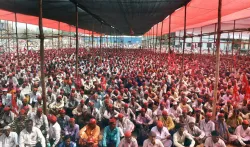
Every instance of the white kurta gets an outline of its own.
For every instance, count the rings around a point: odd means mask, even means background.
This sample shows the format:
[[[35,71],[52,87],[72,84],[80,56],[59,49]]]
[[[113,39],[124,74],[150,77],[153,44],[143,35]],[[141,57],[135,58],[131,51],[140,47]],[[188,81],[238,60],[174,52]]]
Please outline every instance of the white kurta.
[[[146,139],[143,143],[143,147],[164,147],[164,146],[160,140],[156,139],[155,140],[155,144],[153,145],[149,139]]]
[[[162,128],[161,132],[158,131],[157,126],[154,127],[150,130],[156,133],[156,138],[162,141],[162,142],[164,146],[165,147],[171,147],[172,146],[172,142],[169,138],[168,140],[167,137],[170,136],[170,134],[167,128],[165,127]]]
[[[173,141],[175,146],[178,147],[184,147],[184,142],[186,138],[190,139],[191,141],[191,143],[189,147],[194,147],[195,143],[195,142],[190,134],[186,131],[184,131],[182,136],[180,135],[178,131],[173,135]]]
[[[211,120],[206,123],[205,120],[206,119],[204,119],[200,121],[200,129],[205,132],[205,136],[207,137],[211,136],[211,133],[214,129],[215,131],[215,126],[214,122],[211,121]]]
[[[242,141],[250,141],[250,130],[249,126],[245,131],[242,126],[243,125],[241,125],[237,127],[235,131],[235,135],[231,135],[230,138],[231,141],[233,141],[237,139],[241,144],[243,146],[247,145]]]
[[[8,137],[4,134],[3,133],[0,137],[0,146],[3,147],[14,147],[18,145],[19,144],[18,141],[18,136],[16,132],[10,132],[10,133]]]
[[[26,129],[25,129],[20,132],[19,145],[21,147],[25,147],[25,145],[28,145],[35,146],[38,141],[40,141],[42,145],[42,147],[45,147],[45,139],[40,130],[41,129],[39,129],[35,127],[33,127],[31,133],[27,132]]]
[[[218,140],[218,142],[214,143],[212,139],[212,137],[208,137],[205,142],[204,146],[207,147],[226,147],[226,146],[223,140],[221,139]]]

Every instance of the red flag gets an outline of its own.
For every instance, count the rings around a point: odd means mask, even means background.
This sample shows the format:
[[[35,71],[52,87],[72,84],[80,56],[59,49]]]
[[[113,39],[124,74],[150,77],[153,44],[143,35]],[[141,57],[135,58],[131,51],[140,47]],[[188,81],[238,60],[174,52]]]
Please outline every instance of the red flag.
[[[236,67],[236,53],[233,58],[234,63],[234,67]]]
[[[16,101],[16,95],[12,93],[12,97],[11,101],[12,105],[12,112],[16,114],[17,116],[18,112],[18,107]]]
[[[244,99],[250,99],[250,89],[249,85],[246,89],[246,93]]]
[[[247,93],[247,89],[249,85],[248,84],[248,80],[246,74],[244,72],[242,80],[243,87],[246,91]]]
[[[233,89],[233,98],[235,102],[239,102],[240,98],[239,99],[238,86],[236,84]]]
[[[106,89],[106,78],[103,76],[101,79],[101,85],[102,89]]]
[[[130,35],[134,35],[134,30],[133,32],[132,28],[130,28]]]

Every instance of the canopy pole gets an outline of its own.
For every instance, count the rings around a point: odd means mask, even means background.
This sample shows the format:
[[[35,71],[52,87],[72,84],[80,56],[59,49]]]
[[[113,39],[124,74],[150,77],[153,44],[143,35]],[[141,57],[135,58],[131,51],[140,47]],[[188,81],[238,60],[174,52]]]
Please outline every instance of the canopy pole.
[[[217,24],[215,23],[214,38],[214,43],[216,43],[216,33],[215,33],[217,29]],[[215,49],[213,47],[213,57],[214,55]]]
[[[157,42],[158,38],[157,40],[158,32],[158,22],[157,24],[156,31],[156,35],[155,48],[155,53],[157,53]]]
[[[70,47],[69,48],[73,47],[72,46],[72,42],[71,37],[72,33],[71,28],[71,24],[70,27],[70,38],[69,36],[70,41],[69,44],[70,42]]]
[[[249,38],[248,49],[248,53],[249,55],[250,47],[250,36],[249,34]]]
[[[208,46],[208,54],[210,54],[210,48]],[[209,43],[210,37],[210,36],[209,34],[208,41]]]
[[[26,25],[26,40],[27,52],[29,50],[28,37],[28,31],[27,22]]]
[[[19,61],[20,63],[19,58],[19,48],[18,37],[17,24],[17,16],[15,11],[14,15],[15,13],[15,25],[16,39],[16,48],[17,54],[18,64],[19,66]]]
[[[173,53],[175,50],[175,45],[176,41],[175,43],[176,39],[176,33],[174,33],[174,38],[173,36],[174,39],[172,49],[173,47]]]
[[[242,39],[242,32],[241,30],[240,39],[240,43],[239,52],[238,50],[239,54],[238,52],[239,57],[241,53]]]
[[[87,46],[90,47],[92,36],[91,38],[91,34],[90,31],[88,35],[89,35],[88,39],[89,38]]]
[[[94,35],[92,30],[92,36],[91,34],[92,40],[92,47],[93,49],[94,39]]]
[[[46,95],[45,90],[46,90],[44,78],[45,78],[44,65],[44,41],[43,24],[42,20],[43,14],[43,9],[42,4],[43,6],[43,0],[39,0],[39,8],[40,12],[39,19],[39,28],[40,36],[39,34],[40,42],[40,52],[41,68],[41,77],[42,91],[43,107],[44,114],[47,114]]]
[[[236,20],[234,20],[233,30],[233,34],[232,47],[232,60],[233,58],[234,50],[233,52],[234,48],[234,43],[235,39],[234,38],[235,32],[235,28]]]
[[[179,32],[179,44],[178,53],[181,47],[181,36],[180,38],[181,34],[181,29]]]
[[[52,49],[54,48],[54,44],[53,39],[54,37],[52,37]],[[52,36],[53,36],[54,32],[53,34],[53,28],[52,30]]]
[[[183,44],[182,57],[181,72],[181,79],[180,82],[182,86],[182,82],[184,73],[184,54],[186,39],[186,21],[187,7],[187,3],[185,6],[184,22],[184,29]]]
[[[228,31],[228,35],[226,48],[226,55],[228,55],[229,42],[230,36]]]
[[[217,95],[219,79],[219,74],[220,58],[220,46],[221,30],[221,14],[222,0],[219,0],[218,13],[218,27],[217,32],[216,49],[216,71],[215,76],[214,93],[213,110],[213,119],[217,118],[216,117],[216,109],[217,99]]]
[[[200,43],[200,56],[202,52],[202,35],[203,33],[202,28],[201,26],[201,30]]]
[[[78,5],[77,1],[75,5],[75,9],[76,13],[75,11],[76,26],[76,77],[78,77],[78,53],[79,49],[78,38]]]
[[[154,47],[155,43],[154,32],[155,34],[154,30],[154,26],[153,28],[153,32],[152,36],[153,40],[153,44],[152,49],[154,53]]]
[[[162,41],[163,29],[163,20],[162,22],[161,25],[162,23],[161,27],[161,31],[160,44],[160,52],[161,54],[162,45]]]
[[[58,49],[60,49],[60,22],[58,22]]]
[[[193,27],[192,34],[191,47],[191,53],[193,54],[194,47],[193,44],[194,31],[194,29]]]
[[[10,54],[10,43],[9,36],[10,32],[9,27],[9,22],[7,20],[7,31],[8,37],[7,41],[9,54]]]
[[[84,30],[84,34],[83,34],[83,45],[85,48],[86,44],[85,43],[86,42],[86,38],[85,37],[87,37],[85,36],[85,30]],[[80,37],[81,38],[81,37]],[[81,39],[80,40],[81,40]]]
[[[170,48],[171,44],[171,13],[169,16],[169,38],[168,36],[169,40],[168,44],[169,42],[168,47],[169,45],[168,53],[170,53],[171,47]]]
[[[102,59],[102,22],[101,24],[101,28],[100,41],[100,53]]]

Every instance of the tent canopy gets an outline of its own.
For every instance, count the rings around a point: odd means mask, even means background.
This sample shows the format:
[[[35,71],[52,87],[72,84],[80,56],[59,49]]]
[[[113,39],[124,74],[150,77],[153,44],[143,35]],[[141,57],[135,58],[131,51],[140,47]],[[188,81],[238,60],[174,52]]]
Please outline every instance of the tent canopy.
[[[187,6],[187,14],[186,21],[187,29],[204,27],[205,26],[217,23],[218,13],[218,0],[192,0]],[[250,0],[223,0],[222,3],[222,22],[227,22],[228,24],[223,23],[222,27],[222,31],[225,26],[226,28],[224,29],[232,28],[233,22],[232,20],[243,19],[244,19],[244,22],[239,20],[237,25],[236,23],[236,29],[239,28],[248,27],[249,25],[248,26],[249,21],[244,18],[249,18],[250,16]],[[184,7],[182,7],[171,14],[171,32],[175,32],[184,29]],[[161,31],[161,23],[159,23],[157,32],[156,29],[156,25],[150,30],[145,34],[147,35],[156,35],[158,32],[158,36]],[[163,22],[163,34],[168,34],[169,32],[169,17],[167,17]],[[203,29],[203,31],[210,32],[214,32],[214,27],[213,29],[207,30]],[[155,30],[154,32],[153,34],[153,30]]]
[[[189,0],[135,0],[131,1],[123,0],[43,0],[43,17],[49,19],[57,21],[68,24],[74,26],[75,24],[75,3],[78,3],[79,19],[79,27],[83,29],[92,30],[95,32],[107,34],[131,35],[132,34],[137,35],[141,35],[148,31],[153,25],[163,20],[167,16],[179,8],[186,4]],[[25,15],[37,16],[39,15],[38,0],[7,0],[0,2],[0,9],[12,12],[23,14],[22,22],[32,21]],[[3,19],[3,17],[9,17],[1,13],[0,19]],[[38,20],[34,19],[32,24],[38,24]],[[55,24],[54,28],[59,25]],[[46,22],[44,22],[44,26],[46,26]],[[102,28],[101,26],[101,22],[103,23]]]

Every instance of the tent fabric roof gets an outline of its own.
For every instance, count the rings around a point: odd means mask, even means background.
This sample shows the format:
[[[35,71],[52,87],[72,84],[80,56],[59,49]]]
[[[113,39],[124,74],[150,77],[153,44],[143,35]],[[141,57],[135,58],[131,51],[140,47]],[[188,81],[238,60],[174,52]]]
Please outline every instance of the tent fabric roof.
[[[52,20],[44,18],[43,19],[43,27],[45,27],[59,30],[67,32],[75,32],[75,27],[65,23],[60,22],[60,29],[59,26],[59,22],[57,21]],[[31,16],[17,13],[17,22],[21,23],[25,23],[29,24],[38,25],[38,17],[34,16]],[[15,21],[15,16],[13,12],[6,11],[4,10],[0,10],[0,20]],[[92,31],[85,30],[83,29],[78,29],[79,33],[88,34],[92,35]],[[95,32],[93,32],[94,37],[95,36],[99,36],[99,34]]]
[[[187,29],[194,28],[196,28],[217,23],[218,7],[218,0],[192,0],[187,6],[187,16],[186,21],[187,25]],[[222,7],[222,22],[235,20],[250,17],[250,0],[223,0]],[[175,32],[184,29],[184,7],[182,7],[171,14],[171,32]],[[159,36],[160,33],[161,35],[161,23],[159,23],[158,26],[158,30],[156,31],[156,25],[150,30],[144,35],[155,35],[157,31]],[[164,19],[163,24],[163,34],[168,34],[169,32],[169,17],[168,17]],[[153,34],[153,29],[155,30]],[[238,26],[241,27],[243,26]]]
[[[56,21],[71,25],[75,25],[75,2],[77,1],[78,5],[79,17],[79,27],[83,29],[90,30],[94,30],[95,32],[107,34],[114,34],[116,33],[122,35],[131,35],[132,30],[135,35],[141,35],[148,31],[153,25],[161,21],[175,10],[186,4],[189,0],[136,0],[130,1],[124,0],[43,0],[43,17],[47,19],[51,19],[48,23],[47,20],[44,20],[44,26],[49,26],[53,28],[58,28]],[[0,8],[7,11],[19,13],[17,19],[22,22],[29,22],[32,24],[38,24],[38,20],[34,18],[27,17],[26,15],[39,16],[38,1],[32,0],[9,0],[7,1],[0,1]],[[0,13],[0,19],[4,18],[8,20],[8,17],[14,18],[12,13],[11,16],[4,16],[4,14]],[[52,20],[56,20],[55,23],[50,21]],[[101,25],[101,21],[106,25]],[[115,29],[111,29],[112,25]]]

